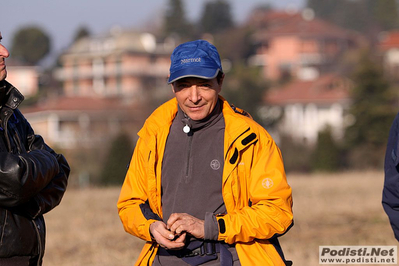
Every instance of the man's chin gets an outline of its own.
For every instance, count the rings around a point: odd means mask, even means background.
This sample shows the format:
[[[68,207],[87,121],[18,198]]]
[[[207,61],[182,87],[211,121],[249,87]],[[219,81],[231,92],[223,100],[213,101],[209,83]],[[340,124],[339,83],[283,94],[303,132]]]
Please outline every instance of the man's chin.
[[[193,120],[201,120],[205,118],[206,118],[207,115],[204,109],[205,108],[190,108],[186,109],[186,114]]]
[[[1,81],[5,80],[7,76],[7,72],[4,71],[5,73],[0,72],[0,81]]]
[[[205,117],[206,119],[206,116],[197,114],[190,114],[192,115],[188,115],[192,120],[196,121],[203,120]]]

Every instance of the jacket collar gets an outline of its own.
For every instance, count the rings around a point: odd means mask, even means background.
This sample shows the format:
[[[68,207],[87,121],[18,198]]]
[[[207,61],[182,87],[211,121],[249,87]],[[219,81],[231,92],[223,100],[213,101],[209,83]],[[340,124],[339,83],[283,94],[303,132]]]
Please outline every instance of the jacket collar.
[[[3,82],[0,82],[0,87],[1,87],[5,88],[7,97],[6,95],[5,100],[5,101],[1,103],[0,104],[1,106],[5,106],[12,109],[16,109],[24,99],[24,96],[20,93],[18,89],[16,89],[13,85],[8,82],[4,80]]]
[[[226,127],[225,140],[225,151],[234,143],[237,149],[240,150],[244,149],[247,146],[255,142],[258,138],[256,134],[253,130],[251,124],[256,123],[252,119],[240,113],[236,112],[228,102],[221,96],[219,96],[223,101],[223,113],[225,120]]]
[[[246,116],[236,112],[224,98],[220,94],[218,98],[222,100],[222,110],[224,117],[226,126],[225,139],[225,145],[224,150],[227,151],[233,143],[238,150],[242,150],[247,146],[256,141],[258,138],[251,127],[251,122],[254,123],[251,118],[246,117]],[[169,133],[169,128],[178,111],[178,104],[176,99],[172,98],[154,111],[145,123],[145,124],[138,134],[148,145],[152,146],[155,142],[155,138],[159,138],[161,134],[166,138]]]
[[[173,98],[162,105],[153,112],[147,119],[143,127],[138,133],[139,137],[146,139],[148,137],[152,136],[156,136],[162,129],[169,128],[173,120],[177,114],[178,109],[177,104],[177,99]]]

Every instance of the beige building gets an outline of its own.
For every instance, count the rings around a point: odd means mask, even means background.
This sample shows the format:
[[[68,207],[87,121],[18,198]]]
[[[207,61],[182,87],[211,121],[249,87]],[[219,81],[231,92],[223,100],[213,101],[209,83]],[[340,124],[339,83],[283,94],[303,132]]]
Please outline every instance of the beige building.
[[[170,63],[170,55],[175,45],[159,44],[157,43],[154,36],[148,33],[132,31],[123,31],[119,29],[113,29],[107,34],[91,37],[82,38],[76,42],[60,56],[61,67],[55,73],[56,78],[63,83],[63,89],[65,96],[103,97],[117,96],[129,97],[140,101],[147,90],[158,88],[165,87]]]
[[[23,108],[23,112],[37,134],[43,135],[47,143],[64,154],[74,170],[72,180],[80,186],[85,186],[93,182],[99,177],[99,173],[113,141],[119,134],[124,133],[131,138],[133,144],[137,139],[137,133],[142,126],[146,117],[156,108],[147,100],[151,97],[151,102],[160,102],[164,99],[172,97],[171,89],[167,83],[170,61],[170,56],[175,44],[157,43],[154,37],[148,33],[114,30],[102,35],[83,38],[72,44],[59,58],[60,66],[54,72],[54,76],[62,87],[62,94],[57,96],[53,95],[42,100],[36,105]]]
[[[88,148],[106,144],[118,133],[122,131],[129,131],[134,139],[145,118],[151,111],[152,106],[148,106],[147,97],[159,99],[171,97],[171,91],[167,83],[170,61],[170,54],[174,48],[174,44],[156,43],[155,37],[150,34],[131,31],[114,30],[109,33],[97,36],[83,38],[72,44],[60,57],[61,66],[54,71],[54,76],[62,85],[62,96],[52,97],[42,101],[37,105],[23,110],[36,132],[41,135],[51,144],[67,149]]]

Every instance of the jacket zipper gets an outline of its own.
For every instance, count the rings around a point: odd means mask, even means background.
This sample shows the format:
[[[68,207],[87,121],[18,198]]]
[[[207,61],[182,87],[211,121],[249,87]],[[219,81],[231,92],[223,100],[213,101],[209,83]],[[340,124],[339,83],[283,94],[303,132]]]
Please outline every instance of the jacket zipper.
[[[17,131],[17,130],[14,129],[14,128],[13,126],[14,133],[14,137],[13,138],[15,143],[16,141],[16,146],[19,154],[23,153],[22,149],[24,149],[23,144],[22,146],[20,138]]]
[[[6,116],[6,119],[3,124],[4,124],[3,131],[4,129],[4,134],[8,150],[9,151],[11,152],[12,151],[11,144],[8,134],[8,129],[7,127],[8,119]]]
[[[191,136],[187,134],[187,135],[189,139],[187,154],[186,171],[186,179],[185,181],[187,182],[189,178],[190,159],[192,143],[192,139],[193,135],[192,133]]]
[[[36,226],[38,226],[34,220],[32,220],[32,224],[33,223],[37,234],[38,242],[39,251],[39,255],[37,263],[37,266],[38,266],[42,265],[40,264],[43,254],[43,249],[41,241],[40,233],[38,227]]]
[[[5,230],[7,223],[8,215],[8,211],[5,211],[5,216],[3,228],[1,234],[0,245],[3,245],[3,239],[5,231]]]

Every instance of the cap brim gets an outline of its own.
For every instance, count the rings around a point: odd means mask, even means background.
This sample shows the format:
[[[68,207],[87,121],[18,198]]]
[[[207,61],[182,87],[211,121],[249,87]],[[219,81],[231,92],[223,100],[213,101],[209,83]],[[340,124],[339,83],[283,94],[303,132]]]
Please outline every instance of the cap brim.
[[[193,77],[205,79],[211,79],[215,78],[218,74],[220,70],[220,69],[209,68],[205,68],[201,67],[203,68],[185,68],[183,69],[170,74],[170,76],[168,80],[168,84],[170,84],[176,81],[177,80],[188,77]]]

